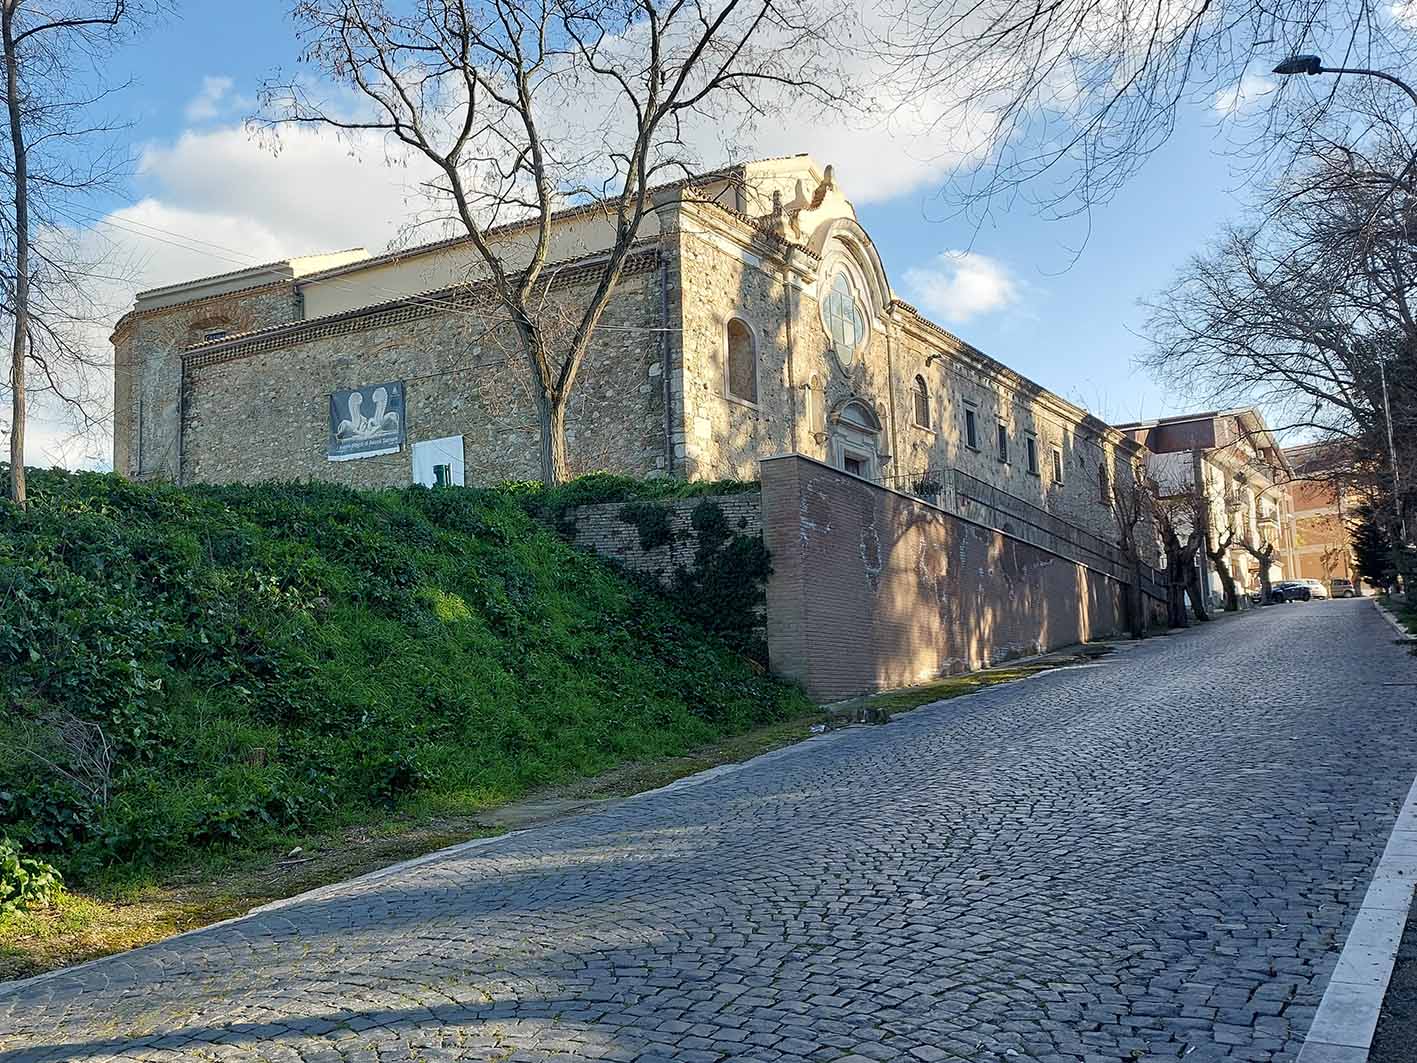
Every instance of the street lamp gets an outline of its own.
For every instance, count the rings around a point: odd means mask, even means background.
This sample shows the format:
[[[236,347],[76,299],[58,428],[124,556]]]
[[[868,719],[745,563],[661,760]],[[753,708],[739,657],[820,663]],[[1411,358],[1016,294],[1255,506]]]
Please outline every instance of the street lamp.
[[[1390,82],[1403,90],[1417,106],[1417,91],[1396,76],[1382,71],[1364,68],[1324,67],[1320,57],[1315,55],[1296,55],[1285,59],[1273,68],[1273,73],[1281,75],[1306,75],[1333,74],[1338,75],[1349,74],[1374,77]]]
[[[1417,107],[1417,91],[1395,75],[1382,71],[1364,68],[1324,67],[1320,56],[1306,54],[1290,56],[1272,68],[1274,74],[1285,75],[1348,74],[1373,77],[1386,81],[1402,89]],[[1405,516],[1397,455],[1395,446],[1384,359],[1379,356],[1379,370],[1390,462],[1392,469],[1395,505],[1399,528],[1400,544],[1405,548],[1410,546]],[[1417,163],[1417,157],[1406,168],[1410,172]]]

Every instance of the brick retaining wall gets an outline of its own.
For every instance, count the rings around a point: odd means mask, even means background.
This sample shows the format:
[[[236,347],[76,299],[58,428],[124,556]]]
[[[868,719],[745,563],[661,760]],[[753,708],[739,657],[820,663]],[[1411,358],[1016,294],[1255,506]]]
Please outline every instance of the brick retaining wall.
[[[768,586],[767,632],[772,670],[802,683],[812,697],[825,702],[875,690],[899,687],[1118,632],[1124,624],[1123,584],[1103,573],[1014,537],[804,457],[790,454],[762,462],[762,520],[774,570]]]

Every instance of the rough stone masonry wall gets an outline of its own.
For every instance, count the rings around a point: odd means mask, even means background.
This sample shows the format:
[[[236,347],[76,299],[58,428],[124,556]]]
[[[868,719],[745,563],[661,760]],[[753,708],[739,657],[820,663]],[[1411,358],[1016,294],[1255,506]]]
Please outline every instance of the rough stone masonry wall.
[[[825,413],[856,397],[872,408],[882,423],[881,450],[892,457],[879,470],[888,485],[909,492],[925,480],[945,481],[942,497],[948,506],[950,471],[961,470],[1096,536],[1115,537],[1115,520],[1100,496],[1099,466],[1108,466],[1112,480],[1125,486],[1135,478],[1131,454],[1035,385],[1015,377],[903,307],[864,308],[872,319],[867,342],[846,364],[833,354],[816,296],[847,257],[830,241],[812,284],[787,283],[791,273],[750,228],[725,221],[715,207],[700,205],[687,212],[697,228],[680,232],[683,390],[679,406],[684,433],[683,472],[690,479],[755,479],[760,458],[791,451],[831,462]],[[726,328],[735,317],[749,327],[758,357],[758,403],[744,402],[726,393]],[[929,415],[926,427],[915,423],[913,387],[918,376],[927,383]],[[975,412],[978,446],[968,446],[965,433],[966,409]],[[1009,460],[1001,460],[996,443],[999,423],[1009,430]],[[1027,467],[1027,437],[1035,440],[1037,468]],[[1052,448],[1060,449],[1062,477],[1054,475]],[[857,295],[869,299],[864,284]]]
[[[182,472],[183,481],[329,480],[361,487],[401,486],[412,482],[411,449],[416,441],[463,435],[468,486],[539,477],[539,424],[524,362],[511,343],[476,312],[425,312],[416,307],[343,323],[311,322],[308,333],[270,349],[236,347],[232,352],[194,352],[187,363]],[[574,473],[606,468],[637,477],[666,473],[659,272],[644,267],[623,279],[590,346],[568,409],[567,434]],[[336,389],[404,380],[407,444],[400,453],[336,462],[327,460],[329,394]],[[579,285],[565,295],[569,304],[585,294]]]
[[[736,494],[708,496],[658,502],[614,503],[581,506],[567,512],[568,523],[574,527],[573,542],[577,548],[594,552],[631,570],[651,575],[662,585],[668,584],[677,569],[694,567],[698,536],[692,525],[692,515],[696,507],[707,497],[720,507],[731,529],[740,534],[761,536],[762,532],[761,494],[755,490]],[[672,540],[666,544],[644,549],[638,526],[623,519],[628,509],[636,506],[655,506],[667,511]]]
[[[288,322],[297,318],[295,291],[289,282],[279,282],[151,310],[132,312],[121,321],[113,337],[115,348],[114,470],[134,478],[176,479],[179,460],[178,415],[182,373],[181,351],[202,339],[205,330],[220,329],[236,334]],[[242,396],[230,396],[228,401],[240,405]]]
[[[767,633],[772,671],[802,683],[810,695],[823,703],[874,690],[904,686],[1120,631],[1124,618],[1123,585],[1082,565],[807,458],[793,455],[762,462],[762,520],[774,570],[767,591]]]

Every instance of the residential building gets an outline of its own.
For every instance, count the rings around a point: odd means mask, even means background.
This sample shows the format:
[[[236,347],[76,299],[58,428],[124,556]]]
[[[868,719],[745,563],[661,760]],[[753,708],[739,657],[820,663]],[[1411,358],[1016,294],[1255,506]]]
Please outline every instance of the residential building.
[[[1289,485],[1289,494],[1295,525],[1294,564],[1296,577],[1322,580],[1326,585],[1337,578],[1351,581],[1356,589],[1360,586],[1350,528],[1352,512],[1358,501],[1353,488],[1342,483],[1335,466],[1340,464],[1333,444],[1311,444],[1286,449],[1285,455],[1294,470],[1295,479]]]
[[[1222,560],[1241,594],[1255,594],[1261,589],[1260,564],[1248,548],[1261,549],[1266,543],[1276,546],[1270,577],[1275,583],[1294,574],[1294,525],[1288,490],[1292,469],[1257,409],[1249,407],[1182,415],[1118,425],[1118,429],[1148,448],[1147,469],[1165,497],[1193,496],[1197,501],[1196,509],[1208,523],[1211,545],[1229,541]],[[1207,551],[1198,552],[1197,562],[1213,604],[1222,600],[1223,587]],[[1177,530],[1184,536],[1191,529],[1184,527]]]
[[[568,409],[567,431],[574,472],[603,469],[639,476],[755,479],[762,458],[792,451],[951,507],[958,483],[981,483],[1109,540],[1115,536],[1106,487],[1135,477],[1145,454],[1134,440],[975,349],[894,296],[883,261],[830,168],[801,155],[745,163],[658,188],[621,283],[594,337]],[[525,367],[498,309],[475,282],[477,257],[466,239],[450,239],[384,255],[353,250],[274,263],[143,292],[115,328],[116,468],[129,476],[189,482],[324,479],[364,486],[492,482],[539,477],[539,428]],[[570,314],[587,298],[614,227],[603,203],[589,203],[556,215],[551,252],[554,301]],[[525,255],[532,228],[519,222],[492,232],[510,269]]]

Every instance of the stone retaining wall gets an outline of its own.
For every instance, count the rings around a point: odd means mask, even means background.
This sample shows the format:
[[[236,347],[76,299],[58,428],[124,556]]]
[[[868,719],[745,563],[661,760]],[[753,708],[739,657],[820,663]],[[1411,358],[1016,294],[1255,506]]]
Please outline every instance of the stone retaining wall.
[[[692,524],[693,510],[708,497],[720,507],[732,529],[737,533],[762,536],[762,509],[760,492],[750,491],[743,493],[649,502],[622,502],[580,506],[568,511],[566,523],[574,527],[573,544],[612,560],[632,571],[650,574],[662,584],[668,584],[677,569],[693,567],[699,537]],[[672,538],[668,543],[647,549],[642,545],[640,528],[636,524],[625,519],[635,507],[656,507],[667,511]]]

